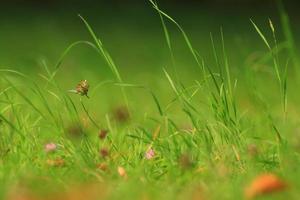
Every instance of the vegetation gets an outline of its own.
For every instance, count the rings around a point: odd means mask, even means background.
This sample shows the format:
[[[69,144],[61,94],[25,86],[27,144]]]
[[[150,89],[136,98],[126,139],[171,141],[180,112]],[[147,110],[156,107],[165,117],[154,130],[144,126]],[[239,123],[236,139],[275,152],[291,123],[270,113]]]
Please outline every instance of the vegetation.
[[[90,40],[82,40],[71,43],[62,53],[57,62],[53,64],[45,58],[39,59],[39,69],[31,70],[15,67],[1,67],[0,117],[1,121],[0,148],[0,194],[3,199],[106,199],[233,199],[254,198],[281,199],[285,198],[298,199],[300,183],[299,156],[299,97],[298,92],[299,79],[297,50],[287,15],[281,5],[280,8],[283,37],[282,41],[276,37],[280,29],[271,19],[265,20],[265,26],[259,26],[254,19],[250,19],[251,31],[256,32],[256,38],[250,37],[253,42],[259,41],[267,48],[262,52],[257,52],[254,48],[247,58],[236,61],[228,55],[238,54],[244,49],[234,49],[226,41],[226,32],[221,28],[218,34],[210,34],[209,56],[203,56],[197,49],[189,36],[177,21],[160,8],[155,1],[149,0],[161,23],[169,58],[168,62],[156,68],[157,62],[145,63],[150,69],[142,66],[140,70],[120,68],[86,18],[79,16],[90,36]],[[186,47],[179,50],[181,55],[183,49],[190,54],[184,58],[190,66],[181,65],[176,44],[172,38],[175,27]],[[77,63],[81,51],[89,55]],[[244,65],[236,67],[230,63],[240,63]],[[127,49],[134,48],[134,44],[128,44]],[[102,61],[90,61],[91,57],[98,59]],[[102,70],[92,67],[100,65]],[[136,75],[144,69],[146,73]],[[80,50],[86,45],[88,49]]]

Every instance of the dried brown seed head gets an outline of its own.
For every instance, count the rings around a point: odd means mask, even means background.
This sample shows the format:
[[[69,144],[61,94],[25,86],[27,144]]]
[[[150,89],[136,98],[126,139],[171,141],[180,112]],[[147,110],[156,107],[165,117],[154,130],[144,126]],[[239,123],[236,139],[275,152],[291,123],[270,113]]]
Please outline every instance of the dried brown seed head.
[[[108,130],[104,129],[100,130],[99,134],[99,138],[103,140],[104,139],[105,139],[108,133]]]
[[[119,106],[121,107],[118,107],[114,109],[112,115],[113,113],[113,117],[117,122],[122,123],[128,122],[130,118],[130,115],[128,110],[127,107],[123,106]]]
[[[76,89],[77,94],[80,94],[82,96],[87,96],[88,98],[89,84],[87,80],[83,80],[81,81],[77,84]]]
[[[103,149],[100,149],[100,153],[101,157],[106,158],[109,154],[109,150],[105,148],[101,148]]]
[[[97,165],[97,168],[101,170],[102,171],[107,171],[108,169],[108,165],[105,163],[101,163]]]

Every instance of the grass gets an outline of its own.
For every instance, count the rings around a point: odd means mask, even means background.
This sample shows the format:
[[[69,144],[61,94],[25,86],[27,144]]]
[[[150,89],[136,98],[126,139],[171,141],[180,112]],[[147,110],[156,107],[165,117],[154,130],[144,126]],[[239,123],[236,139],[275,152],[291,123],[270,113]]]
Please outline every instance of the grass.
[[[227,199],[244,199],[244,191],[255,177],[265,173],[275,174],[290,186],[287,190],[261,197],[267,199],[300,198],[297,189],[300,185],[299,156],[299,105],[296,47],[287,16],[280,5],[284,40],[278,40],[279,31],[276,24],[266,17],[265,26],[260,27],[253,18],[249,23],[249,30],[257,34],[250,39],[266,46],[266,50],[257,53],[253,49],[244,60],[232,60],[231,55],[244,49],[234,49],[227,39],[226,31],[222,28],[216,33],[210,33],[208,49],[210,56],[202,55],[183,27],[154,1],[149,1],[162,25],[162,35],[165,39],[169,60],[163,65],[156,67],[157,62],[153,61],[150,69],[140,67],[145,73],[138,78],[133,69],[125,69],[119,66],[103,41],[84,17],[79,16],[90,37],[86,40],[80,40],[67,46],[54,64],[44,58],[39,59],[39,70],[20,70],[10,67],[1,67],[0,118],[1,133],[0,148],[0,194],[2,199],[44,199],[47,195],[49,199]],[[68,92],[76,87],[79,80],[86,80],[90,83],[89,98]],[[95,67],[87,69],[76,63],[76,58],[83,51],[88,53],[84,65],[101,66],[101,70]],[[179,35],[184,46],[180,46],[180,54],[184,48],[190,55],[185,56],[179,55],[176,47]],[[45,151],[45,145],[55,143],[55,151],[49,152]],[[90,54],[100,60],[95,62],[89,60]],[[184,58],[189,66],[181,65],[180,59]],[[107,132],[107,136],[99,137],[100,131]],[[146,159],[146,155],[151,150],[155,153]],[[243,66],[236,67],[231,63],[243,63]],[[81,50],[85,44],[89,49]],[[134,44],[125,47],[130,50]],[[172,39],[176,33],[176,40]]]

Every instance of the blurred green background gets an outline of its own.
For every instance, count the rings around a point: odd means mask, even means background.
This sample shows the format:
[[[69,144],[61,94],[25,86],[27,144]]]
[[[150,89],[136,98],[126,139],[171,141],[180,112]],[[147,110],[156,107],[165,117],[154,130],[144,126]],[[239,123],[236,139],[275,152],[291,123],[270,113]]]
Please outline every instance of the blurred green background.
[[[169,56],[161,25],[157,14],[148,2],[143,0],[136,1],[132,0],[97,1],[87,0],[58,1],[52,0],[36,1],[32,0],[12,0],[1,2],[0,15],[0,60],[1,66],[10,66],[16,68],[29,70],[38,68],[37,64],[38,58],[46,58],[51,62],[55,61],[69,44],[77,40],[90,40],[90,37],[77,14],[84,16],[90,23],[111,53],[121,70],[136,69],[137,73],[168,65]],[[268,18],[271,18],[278,30],[279,40],[281,36],[281,30],[278,10],[275,1],[239,0],[218,0],[210,1],[204,0],[200,1],[192,0],[164,0],[159,3],[162,9],[175,18],[183,27],[190,37],[196,48],[203,57],[211,56],[211,50],[209,38],[209,34],[219,35],[220,26],[224,31],[227,45],[230,49],[228,52],[233,61],[241,61],[252,52],[258,50],[265,50],[249,20],[251,18],[263,29],[268,30]],[[179,33],[172,24],[170,27],[177,59],[186,67],[192,64],[192,60]],[[70,55],[69,61],[73,61],[79,66],[101,66],[101,60],[86,48],[82,48]],[[299,16],[296,9],[299,3],[292,1],[283,1],[290,16],[294,35],[299,35],[299,20]],[[237,66],[243,63],[232,63]]]
[[[162,69],[165,68],[170,71],[171,61],[158,14],[151,6],[147,0],[130,0],[100,1],[85,0],[59,1],[50,0],[46,1],[11,0],[1,2],[0,13],[0,67],[19,70],[38,79],[40,74],[45,72],[41,61],[45,60],[51,69],[63,52],[71,43],[80,40],[92,40],[84,25],[77,15],[80,14],[88,20],[90,24],[101,39],[116,63],[125,82],[145,85],[158,90],[164,95],[172,92],[164,88],[168,84]],[[273,21],[279,42],[284,40],[276,1],[248,0],[218,0],[212,1],[180,0],[158,1],[161,8],[179,22],[189,36],[194,47],[210,66],[214,66],[213,54],[210,39],[211,32],[216,40],[217,47],[220,51],[220,28],[222,27],[225,38],[225,43],[231,69],[234,77],[243,79],[241,71],[247,70],[252,61],[264,56],[266,52],[266,48],[250,22],[250,17],[265,32],[267,37],[272,37],[268,22],[269,17]],[[73,49],[64,60],[58,77],[65,90],[70,89],[80,80],[88,78],[92,86],[101,81],[113,79],[113,75],[104,60],[91,48],[82,45]],[[180,79],[185,83],[190,84],[196,79],[200,77],[200,72],[183,39],[181,34],[173,24],[169,23],[167,25],[170,31],[176,65],[180,75]],[[299,41],[297,37],[300,33],[297,7],[298,3],[294,1],[283,1],[290,18],[292,30],[298,47]],[[102,95],[103,101],[118,102],[120,98]],[[102,89],[102,93],[110,92],[112,88]],[[257,70],[266,71],[271,70],[263,68]],[[135,101],[139,102],[139,96]]]

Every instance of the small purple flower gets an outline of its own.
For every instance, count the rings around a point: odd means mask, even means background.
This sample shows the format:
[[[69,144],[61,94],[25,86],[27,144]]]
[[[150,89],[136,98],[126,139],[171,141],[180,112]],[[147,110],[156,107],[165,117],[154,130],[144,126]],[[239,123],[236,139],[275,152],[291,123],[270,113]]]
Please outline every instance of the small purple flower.
[[[57,146],[55,143],[47,143],[45,146],[45,152],[50,153],[48,152],[52,152],[56,150]]]
[[[145,158],[148,160],[152,159],[155,155],[155,151],[151,148],[147,150],[145,154]]]

